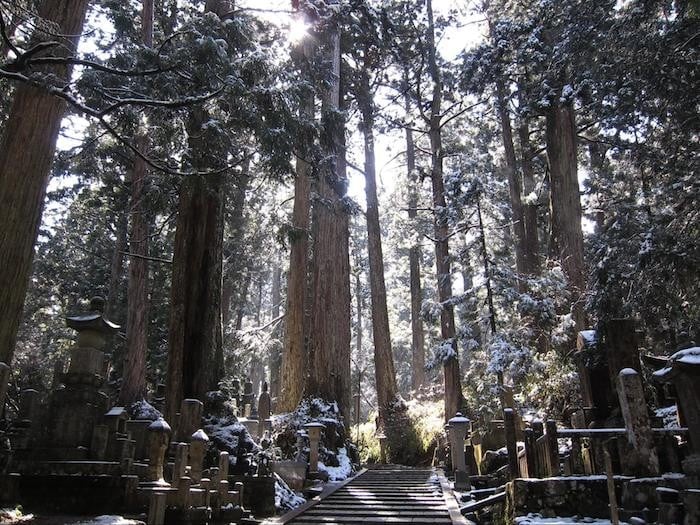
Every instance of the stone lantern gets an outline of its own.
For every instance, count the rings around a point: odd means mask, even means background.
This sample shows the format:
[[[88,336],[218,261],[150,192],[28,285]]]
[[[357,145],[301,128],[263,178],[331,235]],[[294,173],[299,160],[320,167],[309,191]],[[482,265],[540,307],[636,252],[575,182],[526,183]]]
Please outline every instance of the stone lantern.
[[[148,430],[148,453],[149,457],[148,478],[149,484],[155,486],[166,486],[170,485],[164,480],[164,469],[165,455],[169,442],[172,431],[167,422],[162,418],[158,418],[149,425]]]
[[[319,445],[322,430],[326,428],[322,423],[316,422],[312,422],[304,425],[304,427],[307,431],[309,439],[310,456],[309,457],[309,473],[318,473]]]
[[[70,350],[70,364],[68,370],[61,379],[62,383],[52,397],[50,413],[50,434],[47,438],[52,447],[65,448],[90,447],[93,430],[99,419],[108,410],[108,397],[99,390],[105,379],[103,375],[105,355],[103,351],[108,337],[118,331],[120,327],[103,317],[104,300],[100,297],[94,297],[90,303],[90,312],[66,317],[67,326],[78,332],[75,343]]]
[[[464,451],[465,441],[468,436],[470,427],[470,420],[458,412],[455,416],[448,421],[448,434],[450,445],[451,456],[455,480],[454,488],[458,490],[470,489],[469,476],[466,464]]]

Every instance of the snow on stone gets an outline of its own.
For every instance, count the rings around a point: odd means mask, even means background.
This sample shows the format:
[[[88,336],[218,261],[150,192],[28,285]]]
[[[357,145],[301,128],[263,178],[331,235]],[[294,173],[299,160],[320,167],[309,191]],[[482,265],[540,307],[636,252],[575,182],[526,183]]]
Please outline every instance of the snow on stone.
[[[75,525],[143,525],[144,522],[136,520],[127,519],[121,516],[115,515],[101,515],[87,521],[81,521],[74,524]]]
[[[660,408],[655,410],[655,414],[658,418],[662,419],[664,428],[680,428],[678,421],[677,405],[673,405],[666,407]]]
[[[154,421],[163,417],[162,413],[145,400],[141,400],[132,404],[129,410],[132,418],[136,420],[145,420]]]
[[[339,448],[338,450],[337,459],[340,465],[336,467],[326,466],[323,462],[319,461],[318,466],[319,471],[323,471],[327,473],[330,481],[341,481],[347,479],[352,472],[352,464],[349,457],[348,457],[346,448]]]
[[[619,373],[619,375],[638,375],[637,371],[631,368],[623,368]]]
[[[671,361],[679,362],[688,365],[700,365],[700,347],[692,347],[677,352],[671,356]]]
[[[301,496],[292,490],[278,474],[272,473],[275,480],[275,506],[278,511],[287,511],[297,507],[305,503],[307,501]]]
[[[522,517],[516,517],[515,522],[518,525],[537,525],[541,524],[554,525],[561,525],[581,523],[596,524],[600,525],[611,524],[610,520],[576,516],[572,517],[565,517],[543,518],[540,514],[532,513]],[[626,522],[618,522],[622,525],[626,525]]]

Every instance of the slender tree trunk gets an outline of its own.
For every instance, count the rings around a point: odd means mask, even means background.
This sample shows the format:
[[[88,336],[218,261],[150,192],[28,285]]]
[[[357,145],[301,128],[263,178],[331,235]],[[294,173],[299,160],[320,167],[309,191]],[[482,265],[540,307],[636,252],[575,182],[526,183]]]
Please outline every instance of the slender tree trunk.
[[[386,423],[390,406],[396,399],[397,390],[395,369],[393,360],[386,295],[383,258],[376,183],[374,141],[373,131],[374,125],[374,111],[371,98],[369,77],[367,71],[369,67],[365,62],[365,67],[360,74],[360,92],[357,97],[362,117],[362,129],[364,137],[365,174],[365,191],[367,207],[366,213],[370,285],[374,350],[375,375],[380,427]]]
[[[324,93],[322,108],[323,135],[321,144],[326,153],[318,183],[318,199],[314,206],[312,278],[313,302],[310,322],[309,373],[305,390],[306,395],[316,395],[329,401],[336,401],[345,419],[350,422],[350,346],[351,334],[350,319],[349,216],[344,199],[347,189],[347,182],[344,152],[344,124],[338,116],[340,105],[340,35],[337,27],[328,33],[329,62],[331,66],[330,81]]]
[[[421,251],[417,239],[409,249],[410,287],[411,301],[412,358],[412,389],[417,390],[425,385],[425,337],[421,312],[423,299],[420,267]],[[408,179],[409,188],[408,207],[408,216],[411,221],[415,221],[417,217],[418,195],[418,187],[420,183],[416,169],[415,146],[412,130],[408,125],[405,129]],[[405,95],[404,99],[406,115],[409,115],[411,110],[410,98],[407,91],[408,79],[408,71],[404,71]]]
[[[42,215],[43,203],[60,126],[65,109],[65,102],[37,88],[24,84],[17,86],[0,142],[0,248],[0,303],[3,309],[3,314],[0,320],[0,362],[11,363],[33,259],[33,251]],[[88,0],[53,0],[43,2],[39,15],[43,18],[56,23],[60,29],[59,34],[68,36],[57,37],[62,45],[54,51],[68,55],[74,52],[83,27]],[[70,68],[66,66],[55,66],[46,72],[52,74],[57,86],[63,86],[70,77]]]
[[[290,261],[287,285],[286,312],[280,395],[278,403],[278,412],[288,412],[295,409],[303,395],[305,370],[308,362],[306,348],[307,325],[306,312],[309,262],[308,258],[309,242],[311,177],[312,167],[306,158],[309,153],[308,137],[302,137],[299,144],[301,154],[296,157],[296,172],[292,227],[289,237],[290,241]],[[304,95],[299,112],[304,120],[312,121],[314,117],[314,92],[309,92]],[[308,62],[311,58],[312,44],[308,36],[303,43],[304,60]],[[308,63],[304,65],[304,74],[309,75]]]
[[[127,247],[128,227],[128,221],[125,213],[119,217],[116,227],[116,239],[110,267],[110,278],[108,288],[108,293],[104,311],[105,318],[112,319],[116,311],[119,300],[119,291],[121,278],[124,266],[124,253]]]
[[[519,274],[528,274],[533,272],[529,266],[526,254],[526,238],[523,207],[521,194],[522,190],[513,140],[512,127],[507,105],[506,90],[503,80],[499,78],[496,82],[496,91],[497,105],[501,126],[502,137],[505,153],[506,166],[509,189],[510,205],[512,214],[513,230],[515,237],[515,247],[516,269]]]
[[[281,366],[281,348],[275,344],[270,351],[269,364],[270,376],[269,391],[271,398],[277,398],[279,394]],[[276,319],[280,317],[281,287],[282,271],[278,261],[273,268],[273,275],[271,295],[272,307],[272,320]],[[273,330],[273,336],[277,339],[282,323],[278,323]]]
[[[533,149],[530,140],[530,133],[528,121],[528,116],[522,115],[518,131],[521,149],[521,163],[523,175],[523,192],[526,197],[524,207],[523,215],[525,234],[525,238],[524,255],[527,262],[527,266],[530,272],[535,275],[539,273],[540,266],[539,259],[539,246],[537,212],[537,206],[536,202],[529,198],[535,191],[535,185],[534,170],[532,162],[534,157]],[[525,103],[524,97],[519,99],[520,106],[523,107]]]
[[[583,306],[583,293],[585,289],[585,273],[583,255],[583,237],[581,225],[582,214],[577,171],[577,147],[574,109],[571,104],[564,104],[553,100],[546,114],[546,146],[550,172],[550,207],[552,220],[551,241],[551,251],[559,257],[568,279],[574,302],[572,313],[576,326],[576,330],[583,330],[586,324]]]
[[[430,114],[429,133],[431,152],[431,176],[433,200],[435,211],[434,225],[437,285],[439,300],[442,306],[441,315],[441,336],[445,344],[451,344],[452,353],[444,359],[443,365],[445,396],[445,419],[447,420],[460,410],[463,404],[453,306],[450,301],[452,297],[451,264],[448,239],[449,233],[447,218],[444,213],[446,205],[443,175],[443,164],[444,156],[441,131],[442,80],[437,62],[433,19],[432,0],[426,0],[429,24],[428,44],[430,73],[433,81],[433,95]]]
[[[130,172],[131,186],[131,196],[130,209],[131,225],[129,271],[127,324],[126,328],[127,336],[123,367],[123,378],[118,402],[125,407],[145,397],[146,391],[146,362],[148,331],[148,315],[149,311],[148,280],[149,271],[147,258],[149,251],[149,237],[150,231],[145,202],[145,183],[147,172],[146,162],[139,156],[134,156]],[[142,38],[145,46],[152,47],[153,37],[153,0],[142,0]],[[136,148],[145,154],[149,147],[148,130],[142,128],[136,140]]]
[[[363,352],[363,345],[364,331],[362,317],[363,319],[364,301],[362,290],[361,279],[360,274],[362,273],[358,267],[355,273],[355,290],[357,314],[356,331],[356,348],[358,373],[361,373]]]

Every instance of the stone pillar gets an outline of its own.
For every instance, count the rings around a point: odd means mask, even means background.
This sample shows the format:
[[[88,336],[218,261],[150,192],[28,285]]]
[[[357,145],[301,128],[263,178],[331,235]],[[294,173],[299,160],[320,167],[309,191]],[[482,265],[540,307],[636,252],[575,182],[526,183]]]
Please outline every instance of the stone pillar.
[[[376,435],[379,442],[380,451],[379,464],[387,464],[387,443],[388,439],[386,435],[382,432]]]
[[[188,460],[189,446],[187,443],[177,443],[175,447],[175,455],[174,459],[172,480],[171,485],[175,487],[178,486],[181,478],[185,477],[187,464]]]
[[[466,490],[470,489],[469,474],[466,464],[464,451],[465,441],[469,432],[470,420],[458,412],[455,416],[448,421],[448,434],[449,438],[452,463],[455,479],[454,488],[458,490]]]
[[[319,444],[322,430],[326,428],[323,424],[316,422],[304,424],[304,427],[308,432],[310,448],[309,467],[310,473],[318,473],[319,448]]]
[[[262,391],[258,399],[258,411],[259,424],[258,435],[261,439],[265,430],[265,421],[271,416],[271,398],[268,392],[268,382],[263,382]]]
[[[228,452],[222,451],[219,455],[218,478],[218,485],[216,488],[219,494],[219,500],[223,506],[227,505],[229,502],[229,487],[228,476],[230,461]]]
[[[245,379],[244,385],[244,389],[242,399],[242,403],[243,411],[242,415],[247,418],[251,416],[252,409],[254,401],[253,384],[249,377]]]
[[[184,399],[181,404],[180,413],[177,426],[176,438],[178,442],[189,442],[192,436],[201,426],[201,422],[203,411],[203,403],[196,399]]]
[[[308,433],[303,430],[299,430],[296,432],[297,438],[296,445],[297,453],[295,457],[295,461],[299,462],[303,461],[304,447],[305,442],[308,437]]]
[[[109,441],[110,428],[106,425],[98,425],[94,427],[92,437],[90,448],[90,457],[95,460],[102,461],[106,461]]]
[[[34,389],[26,389],[21,391],[20,396],[19,416],[18,418],[26,427],[36,423],[39,415],[40,405],[40,395],[38,391]]]
[[[148,481],[154,484],[167,486],[168,484],[164,479],[164,467],[165,455],[168,445],[171,432],[171,428],[163,418],[159,418],[150,424],[148,428],[148,454],[149,458],[148,477]]]
[[[209,438],[201,428],[191,435],[191,440],[189,453],[190,465],[190,476],[194,484],[198,484],[202,480],[202,475],[204,458],[208,444]]]
[[[165,521],[165,515],[167,494],[163,492],[152,492],[150,498],[147,525],[164,525]]]
[[[642,476],[655,476],[659,474],[659,461],[654,443],[642,383],[639,375],[633,368],[624,368],[618,374],[618,395],[622,413],[625,423],[628,447],[627,453],[621,454],[621,459],[623,474]]]
[[[3,362],[0,362],[0,417],[3,415],[5,402],[6,397],[9,386],[10,374],[10,366]]]

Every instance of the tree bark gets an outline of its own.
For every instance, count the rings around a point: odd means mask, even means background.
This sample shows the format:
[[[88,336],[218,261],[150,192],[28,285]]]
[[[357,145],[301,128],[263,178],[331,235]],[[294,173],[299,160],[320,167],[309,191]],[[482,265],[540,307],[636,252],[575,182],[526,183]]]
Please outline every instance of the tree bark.
[[[105,305],[104,314],[106,318],[112,319],[117,309],[119,298],[119,292],[120,282],[123,270],[128,233],[128,222],[126,214],[119,217],[116,227],[116,239],[110,267],[110,276],[107,299]]]
[[[221,307],[223,223],[224,201],[222,187],[222,175],[190,176],[184,179],[181,189],[174,249],[168,358],[166,419],[172,420],[183,398],[195,398],[203,401],[206,392],[216,388],[219,374],[214,366],[217,349],[222,343],[221,324]]]
[[[374,126],[374,111],[371,97],[369,76],[367,71],[370,66],[365,62],[365,67],[360,73],[360,89],[357,98],[362,116],[362,128],[364,139],[364,162],[365,192],[367,208],[366,213],[370,286],[372,313],[372,325],[374,348],[375,377],[380,427],[386,423],[391,403],[395,403],[397,393],[396,376],[392,352],[384,273],[384,269],[376,183],[376,167],[373,130]]]
[[[420,268],[421,248],[417,241],[409,249],[410,288],[411,300],[412,361],[412,389],[417,390],[424,386],[426,381],[425,370],[425,337],[421,312],[423,299],[422,294],[421,272]],[[418,187],[420,183],[416,169],[415,146],[412,129],[408,125],[405,129],[408,179],[409,190],[408,203],[408,216],[411,221],[415,221],[417,217],[418,195]],[[408,72],[404,71],[405,95],[404,99],[406,115],[409,115],[411,110],[410,98],[407,91],[408,79]]]
[[[317,188],[318,198],[314,204],[312,279],[312,307],[310,323],[309,372],[305,390],[305,395],[318,396],[327,401],[335,401],[345,419],[350,422],[351,401],[350,396],[350,348],[351,334],[349,242],[349,215],[344,199],[347,189],[346,168],[344,154],[344,124],[338,113],[340,109],[340,30],[336,28],[328,33],[329,62],[331,66],[329,86],[324,90],[322,109],[323,134],[321,144],[325,153]]]
[[[537,214],[537,204],[526,197],[523,214],[525,237],[524,255],[529,273],[535,275],[539,273],[540,266],[539,257],[539,242]],[[523,175],[523,194],[528,198],[535,190],[534,170],[532,162],[534,157],[533,149],[530,140],[530,133],[528,121],[528,117],[523,114],[518,127],[518,133],[521,151],[521,163]],[[522,108],[525,104],[524,97],[519,99],[519,103]]]
[[[118,402],[124,406],[128,406],[146,396],[146,362],[148,331],[149,300],[148,293],[148,277],[149,273],[148,262],[150,228],[144,201],[146,196],[145,181],[147,174],[147,163],[139,156],[134,156],[130,172],[131,188],[130,216],[131,220],[130,252],[131,256],[129,260],[128,305],[126,333],[126,347],[123,366],[123,378]],[[142,19],[142,36],[144,45],[151,48],[153,40],[153,0],[143,0]],[[141,129],[136,141],[136,148],[144,154],[149,149],[148,129]]]
[[[280,386],[281,360],[281,348],[276,344],[270,348],[269,365],[269,394],[273,399],[278,397]],[[272,319],[278,319],[280,315],[281,291],[282,270],[278,262],[276,262],[273,271],[273,275],[271,295],[272,307]],[[279,322],[273,330],[273,336],[276,340],[279,336],[279,328],[281,325]]]
[[[289,236],[290,242],[290,261],[287,286],[285,329],[281,376],[280,395],[277,407],[279,412],[289,412],[295,409],[303,395],[305,370],[307,366],[307,355],[306,346],[307,326],[306,313],[309,264],[308,257],[309,241],[311,180],[312,166],[305,157],[309,150],[306,137],[301,137],[299,146],[301,153],[296,159],[296,172],[294,202],[292,220],[292,229]],[[314,120],[314,97],[313,92],[308,92],[301,102],[300,115],[307,120]],[[308,36],[302,44],[305,62],[311,59],[312,45]],[[310,72],[306,63],[304,73],[310,78]]]
[[[0,361],[10,364],[12,360],[34,253],[33,249],[37,236],[43,208],[43,203],[60,126],[65,109],[65,102],[37,88],[25,84],[17,86],[0,144],[0,264],[0,302],[3,308],[3,315],[0,321]],[[55,53],[73,54],[75,50],[81,33],[89,0],[48,0],[43,2],[39,13],[42,18],[56,23],[60,29],[59,34],[68,36],[56,37],[62,43]],[[63,87],[70,77],[71,68],[67,66],[56,66],[45,71],[53,76],[57,87]]]
[[[442,80],[437,62],[433,19],[432,0],[426,0],[429,25],[428,44],[430,73],[433,81],[433,93],[429,124],[429,135],[431,150],[431,174],[434,214],[435,253],[438,297],[442,307],[440,316],[441,338],[452,346],[452,354],[445,359],[443,363],[445,398],[445,421],[449,419],[462,408],[463,402],[458,356],[453,305],[451,303],[452,295],[451,264],[448,239],[449,233],[447,218],[444,213],[446,205],[443,175],[443,164],[444,156],[441,131]]]
[[[552,101],[546,113],[546,147],[550,171],[551,251],[560,258],[563,268],[568,279],[574,302],[572,312],[577,331],[585,328],[585,316],[582,297],[586,284],[583,254],[583,237],[581,225],[582,213],[577,172],[577,147],[574,108],[569,104]]]
[[[505,153],[506,167],[509,189],[510,204],[512,215],[513,230],[515,237],[515,249],[516,269],[519,274],[527,274],[531,273],[526,256],[526,239],[522,198],[522,189],[513,140],[513,134],[506,96],[506,86],[500,77],[496,82],[496,98]]]

